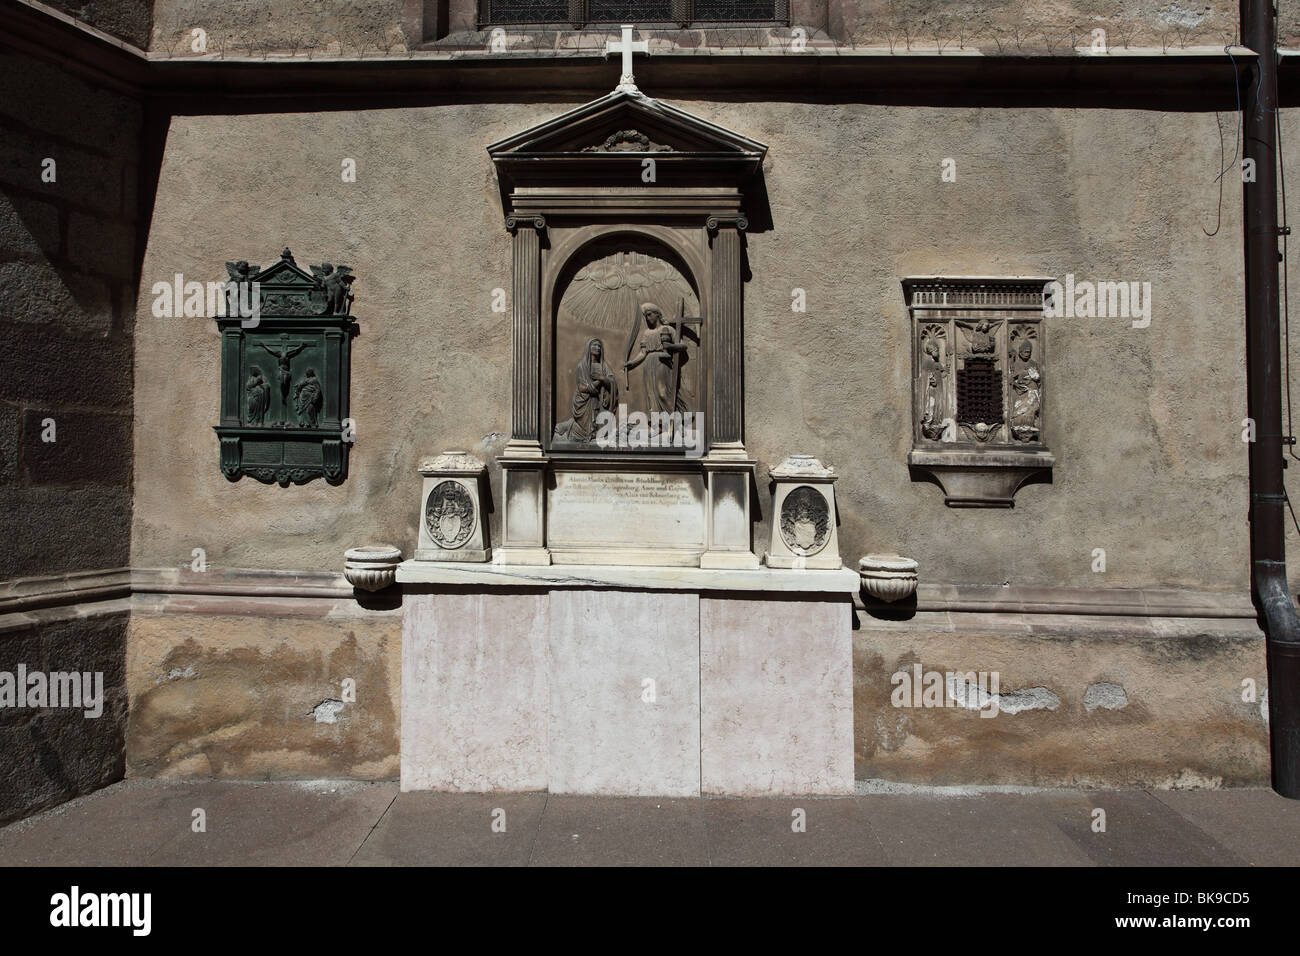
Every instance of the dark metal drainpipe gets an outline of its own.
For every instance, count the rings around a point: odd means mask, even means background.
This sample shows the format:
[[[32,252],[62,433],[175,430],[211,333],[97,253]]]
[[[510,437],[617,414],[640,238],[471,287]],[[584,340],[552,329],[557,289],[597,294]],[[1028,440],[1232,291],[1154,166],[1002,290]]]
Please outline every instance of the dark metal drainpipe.
[[[1273,788],[1283,796],[1300,800],[1300,621],[1286,580],[1285,543],[1284,441],[1281,410],[1282,366],[1279,312],[1279,246],[1276,137],[1276,56],[1273,0],[1240,0],[1242,43],[1258,55],[1243,102],[1244,158],[1254,160],[1255,181],[1243,184],[1246,307],[1248,415],[1255,421],[1256,440],[1249,444],[1251,561],[1253,599],[1265,630],[1268,668],[1268,691]]]

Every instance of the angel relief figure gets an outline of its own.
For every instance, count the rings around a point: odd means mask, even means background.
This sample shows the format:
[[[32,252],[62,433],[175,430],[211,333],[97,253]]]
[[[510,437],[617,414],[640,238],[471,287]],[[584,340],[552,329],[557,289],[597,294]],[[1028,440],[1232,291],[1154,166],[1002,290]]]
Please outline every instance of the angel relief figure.
[[[686,405],[678,389],[675,372],[679,363],[677,356],[686,350],[686,345],[678,340],[672,327],[662,324],[662,312],[656,304],[648,302],[642,304],[639,311],[644,327],[638,321],[629,337],[628,359],[623,366],[627,379],[625,384],[630,389],[630,370],[642,365],[643,401],[648,412],[686,411]]]
[[[350,292],[350,287],[355,278],[350,268],[342,265],[336,267],[326,261],[319,266],[311,265],[310,269],[325,289],[326,301],[324,315],[349,315],[351,302],[354,298]]]
[[[230,262],[225,263],[229,278],[225,287],[226,295],[226,316],[252,317],[256,308],[255,295],[252,286],[252,277],[260,271],[258,266],[249,264],[245,259],[234,263]]]
[[[605,361],[604,344],[600,338],[588,339],[584,354],[575,371],[575,388],[571,403],[571,416],[554,427],[553,441],[591,442],[595,436],[599,426],[598,417],[602,411],[612,413],[617,409],[619,389],[614,371]]]
[[[987,319],[980,319],[974,322],[964,322],[958,319],[956,323],[966,333],[969,352],[975,356],[987,356],[992,358],[996,350],[996,339],[1001,320],[994,321]]]

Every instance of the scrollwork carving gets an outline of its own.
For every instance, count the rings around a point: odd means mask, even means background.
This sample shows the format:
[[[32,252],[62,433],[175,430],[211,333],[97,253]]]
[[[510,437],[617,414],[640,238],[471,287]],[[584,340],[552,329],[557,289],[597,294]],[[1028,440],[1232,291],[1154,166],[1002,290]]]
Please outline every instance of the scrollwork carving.
[[[531,227],[539,231],[546,229],[546,221],[544,216],[538,215],[529,216],[510,214],[505,219],[505,228],[513,234],[518,227]]]

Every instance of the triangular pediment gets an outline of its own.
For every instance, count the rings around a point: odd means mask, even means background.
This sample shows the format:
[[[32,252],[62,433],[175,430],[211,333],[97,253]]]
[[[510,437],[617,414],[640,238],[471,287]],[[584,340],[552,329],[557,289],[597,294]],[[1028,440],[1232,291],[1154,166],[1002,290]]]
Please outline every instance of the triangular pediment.
[[[314,276],[297,265],[287,248],[279,260],[251,277],[264,286],[297,287],[308,288],[320,285]]]
[[[488,150],[494,161],[500,163],[515,158],[539,158],[594,159],[627,153],[664,154],[699,158],[726,159],[752,167],[760,164],[766,151],[765,145],[665,103],[636,93],[616,91],[491,145]]]

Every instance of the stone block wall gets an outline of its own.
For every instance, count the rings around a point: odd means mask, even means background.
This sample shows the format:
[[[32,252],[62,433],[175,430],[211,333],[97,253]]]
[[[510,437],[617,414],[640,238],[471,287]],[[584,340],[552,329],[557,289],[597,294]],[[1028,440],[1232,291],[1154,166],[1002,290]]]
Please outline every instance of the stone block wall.
[[[6,340],[0,386],[0,524],[0,586],[21,578],[76,576],[129,565],[132,486],[132,412],[138,153],[142,111],[133,99],[86,84],[59,67],[19,55],[0,53],[0,334]],[[87,603],[5,616],[0,628],[0,673],[94,671],[102,674],[106,699],[104,714],[92,720],[68,709],[0,708],[0,751],[6,755],[0,775],[0,823],[120,779],[124,771],[126,608]]]
[[[124,776],[127,704],[125,692],[125,655],[128,612],[123,605],[110,612],[81,616],[52,615],[50,620],[0,628],[0,673],[16,676],[22,673],[46,675],[45,706],[21,706],[16,694],[0,711],[0,820],[1,825],[119,780]],[[51,706],[50,673],[90,675],[91,680],[77,683],[83,706]],[[85,706],[92,683],[103,690],[94,707]]]
[[[110,35],[141,49],[148,49],[150,41],[154,4],[153,0],[48,0],[47,5]]]
[[[50,64],[15,55],[0,55],[0,238],[0,332],[6,339],[5,374],[0,375],[0,486],[9,505],[0,516],[0,579],[119,567],[129,564],[135,250],[140,106],[132,99],[90,86]]]

